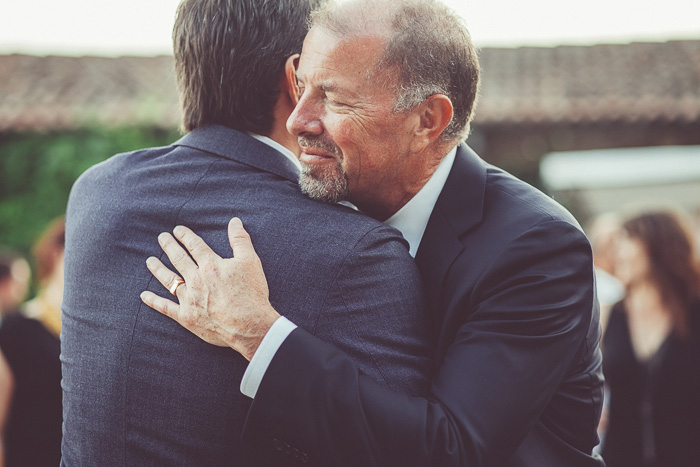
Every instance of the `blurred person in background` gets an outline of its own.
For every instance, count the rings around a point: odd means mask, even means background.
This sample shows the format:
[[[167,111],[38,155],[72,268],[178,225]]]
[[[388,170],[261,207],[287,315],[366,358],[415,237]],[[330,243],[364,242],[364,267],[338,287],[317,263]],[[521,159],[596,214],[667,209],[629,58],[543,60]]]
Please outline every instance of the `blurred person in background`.
[[[27,294],[31,272],[29,264],[22,256],[15,252],[10,250],[0,250],[0,318],[11,312],[15,311]]]
[[[600,322],[602,335],[605,332],[611,308],[624,297],[624,287],[618,278],[614,276],[617,241],[621,226],[621,220],[619,214],[612,212],[608,212],[598,215],[590,224],[587,232],[593,251],[593,258],[596,280],[596,290],[600,308]],[[602,443],[596,447],[596,452],[600,452],[607,427],[608,417],[609,389],[606,384],[603,409],[600,420],[598,433]]]
[[[2,335],[3,323],[3,318],[16,312],[18,306],[26,295],[29,285],[30,274],[31,274],[29,265],[25,259],[15,252],[8,250],[0,250],[0,335]],[[3,352],[2,342],[0,340],[0,466],[4,466],[5,454],[4,444],[7,433],[6,429],[15,381],[8,362]]]
[[[593,251],[593,257],[596,279],[596,288],[600,306],[600,322],[604,333],[611,307],[624,297],[624,288],[621,282],[614,275],[616,241],[621,225],[620,217],[615,213],[610,212],[602,214],[594,219],[588,231],[588,235]]]
[[[60,217],[52,222],[44,232],[36,243],[33,250],[36,263],[36,279],[39,285],[39,290],[35,298],[22,305],[25,316],[39,320],[58,340],[60,334],[61,326],[61,302],[63,293],[64,273],[63,263],[65,243],[65,225],[64,218]]]
[[[5,429],[7,420],[9,413],[10,404],[14,383],[14,382],[8,362],[0,350],[0,467],[5,467],[4,443]]]
[[[0,347],[7,361],[12,382],[11,394],[7,397],[0,397],[0,401],[9,402],[9,413],[5,433],[5,446],[7,466],[57,466],[60,461],[60,450],[62,417],[60,351],[60,304],[63,286],[63,255],[65,231],[63,218],[56,220],[48,226],[35,245],[34,250],[37,268],[37,279],[40,288],[37,297],[23,305],[22,312],[16,311],[6,314],[0,327]]]
[[[609,467],[627,466],[699,466],[700,462],[700,308],[699,302],[700,272],[695,259],[695,243],[692,231],[682,218],[669,212],[653,212],[635,216],[623,223],[617,250],[616,273],[626,288],[626,297],[612,308],[603,344],[605,377],[610,389],[609,423],[602,453]]]

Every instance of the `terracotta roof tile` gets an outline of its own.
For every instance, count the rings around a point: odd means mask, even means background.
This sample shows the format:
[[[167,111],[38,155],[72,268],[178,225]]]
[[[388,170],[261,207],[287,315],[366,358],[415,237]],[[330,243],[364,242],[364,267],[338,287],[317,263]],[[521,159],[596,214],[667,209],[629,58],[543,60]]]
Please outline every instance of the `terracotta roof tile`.
[[[623,45],[565,46],[551,48],[481,49],[480,56],[483,72],[481,94],[476,119],[480,123],[647,121],[661,120],[674,121],[697,121],[700,116],[700,41],[671,41],[663,43],[635,43]]]
[[[179,111],[172,57],[166,56],[142,58],[127,57],[117,58],[82,57],[41,57],[21,55],[0,56],[0,130],[13,129],[20,130],[56,128],[70,128],[95,124],[120,125],[137,122],[164,127],[173,127],[179,124]]]
[[[513,49],[486,48],[479,51],[483,71],[481,95],[476,118],[478,124],[519,123],[544,123],[672,121],[688,122],[700,120],[700,40],[659,43],[636,43],[624,45],[568,46],[549,48],[526,47]],[[21,55],[0,56],[0,131],[10,129],[16,130],[73,128],[95,124],[115,125],[139,123],[169,128],[179,125],[180,113],[173,69],[173,60],[171,56],[106,58],[94,57],[41,57]]]

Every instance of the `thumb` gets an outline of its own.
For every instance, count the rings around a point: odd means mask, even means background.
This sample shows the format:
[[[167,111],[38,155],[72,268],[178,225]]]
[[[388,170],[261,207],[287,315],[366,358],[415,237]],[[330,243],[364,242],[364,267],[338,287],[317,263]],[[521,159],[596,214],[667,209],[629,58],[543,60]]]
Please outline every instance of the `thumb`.
[[[244,228],[240,219],[235,217],[230,220],[228,227],[228,235],[234,258],[243,259],[254,257],[256,254],[249,235],[247,231]]]

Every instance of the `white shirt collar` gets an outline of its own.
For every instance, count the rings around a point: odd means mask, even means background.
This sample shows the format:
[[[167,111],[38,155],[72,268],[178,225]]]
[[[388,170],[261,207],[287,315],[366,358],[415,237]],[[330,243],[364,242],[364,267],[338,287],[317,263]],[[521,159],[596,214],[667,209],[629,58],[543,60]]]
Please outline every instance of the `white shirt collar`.
[[[445,156],[427,183],[398,211],[384,222],[399,230],[408,242],[410,255],[415,257],[428,222],[439,196],[446,182],[456,157],[457,147],[455,147]]]
[[[286,157],[292,161],[299,171],[301,171],[301,165],[298,159],[294,153],[276,141],[268,137],[252,133],[247,133],[252,137],[269,146],[283,154]]]
[[[399,230],[408,242],[410,255],[414,257],[420,244],[426,227],[435,205],[449,175],[456,156],[457,146],[445,156],[427,183],[403,207],[384,222]],[[301,171],[301,165],[295,154],[287,148],[268,137],[252,133],[248,133],[254,138],[278,151],[294,163],[293,164]],[[348,202],[340,202],[343,204],[358,209]]]

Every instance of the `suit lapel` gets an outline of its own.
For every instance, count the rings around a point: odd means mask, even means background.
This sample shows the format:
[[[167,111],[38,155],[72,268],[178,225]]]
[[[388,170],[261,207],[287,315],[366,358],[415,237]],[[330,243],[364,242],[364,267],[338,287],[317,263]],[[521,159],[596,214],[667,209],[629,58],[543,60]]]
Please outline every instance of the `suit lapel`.
[[[430,314],[433,337],[437,338],[445,309],[442,292],[445,277],[452,263],[463,250],[464,246],[459,237],[481,221],[482,217],[486,177],[486,165],[473,151],[462,143],[458,148],[454,164],[429,220],[416,256],[416,261],[422,276],[426,292],[427,306]]]
[[[193,130],[174,143],[176,145],[189,147],[212,153],[280,176],[296,183],[299,177],[299,172],[296,166],[285,156],[269,146],[244,133],[219,125],[212,125]]]

